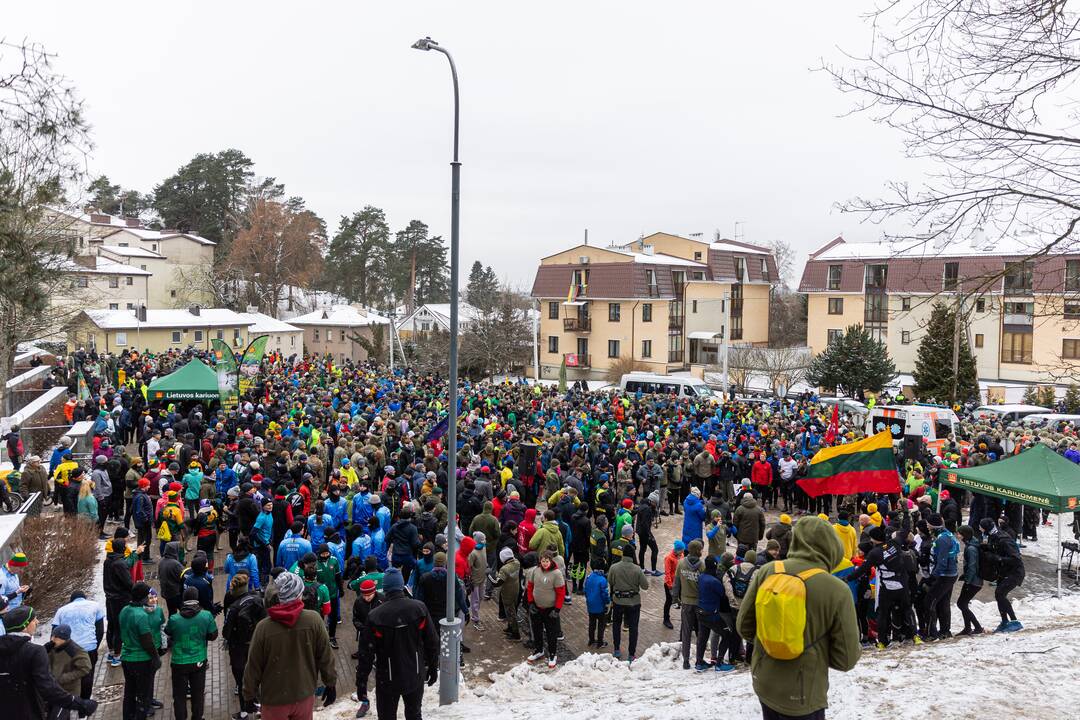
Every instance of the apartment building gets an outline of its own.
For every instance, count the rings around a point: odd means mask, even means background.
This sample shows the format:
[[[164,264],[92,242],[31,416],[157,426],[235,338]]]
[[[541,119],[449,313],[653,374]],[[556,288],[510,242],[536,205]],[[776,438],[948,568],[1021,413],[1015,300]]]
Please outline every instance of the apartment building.
[[[913,372],[918,348],[934,304],[942,301],[962,308],[967,320],[960,335],[974,353],[979,379],[990,382],[1053,383],[1080,365],[1080,254],[1055,254],[1031,257],[1040,248],[1033,237],[1024,236],[988,242],[953,243],[941,248],[910,243],[906,247],[884,243],[849,243],[839,237],[811,254],[803,272],[799,290],[808,295],[808,344],[816,354],[849,325],[860,323],[885,343],[901,374]],[[989,396],[1001,396],[1003,391],[990,387]]]
[[[699,369],[719,362],[722,339],[729,326],[731,343],[768,343],[769,290],[777,275],[775,259],[767,248],[729,240],[713,242],[658,232],[622,246],[600,247],[583,244],[541,259],[530,296],[539,303],[539,361],[541,378],[556,378],[564,359],[570,379],[602,379],[614,362],[631,359],[650,371],[660,373]]]
[[[212,338],[220,339],[242,352],[248,341],[253,319],[248,315],[221,308],[201,308],[196,306],[188,309],[147,309],[141,316],[137,310],[93,309],[83,311],[67,328],[67,344],[70,352],[78,348],[96,348],[99,352],[116,353],[132,349],[141,351],[158,352],[193,347],[210,351]]]

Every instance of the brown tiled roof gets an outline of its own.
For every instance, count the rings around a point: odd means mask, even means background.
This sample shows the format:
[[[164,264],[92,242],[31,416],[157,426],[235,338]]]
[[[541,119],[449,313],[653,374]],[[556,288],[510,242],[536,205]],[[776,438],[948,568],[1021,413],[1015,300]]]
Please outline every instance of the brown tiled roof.
[[[805,265],[799,288],[799,292],[828,292],[828,269],[830,265],[842,265],[842,271],[840,287],[834,292],[860,292],[863,288],[864,263],[847,261],[840,262],[818,261],[811,260]]]
[[[685,270],[689,281],[691,270],[701,269],[695,266],[679,266],[627,262],[623,263],[595,263],[587,265],[572,264],[554,265],[543,265],[538,268],[531,294],[534,298],[558,298],[567,296],[574,270],[589,269],[589,281],[584,298],[639,298],[658,297],[662,299],[670,299],[674,297],[672,270]],[[647,270],[654,270],[658,295],[650,295],[647,280]]]
[[[771,282],[775,282],[777,278],[777,266],[773,254],[763,255],[756,253],[741,253],[710,248],[708,252],[708,264],[712,275],[711,279],[724,282],[731,282],[736,280],[735,269],[735,258],[743,258],[747,269],[747,280],[751,282],[762,282],[763,278],[761,272],[760,259],[765,258]],[[740,245],[750,248],[758,248],[747,243],[723,240],[721,242]]]

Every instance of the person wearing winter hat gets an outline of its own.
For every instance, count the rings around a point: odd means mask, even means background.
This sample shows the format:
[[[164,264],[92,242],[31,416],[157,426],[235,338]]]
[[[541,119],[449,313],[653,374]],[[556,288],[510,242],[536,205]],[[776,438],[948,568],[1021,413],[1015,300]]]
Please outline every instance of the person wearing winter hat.
[[[153,697],[154,678],[160,666],[161,631],[165,621],[165,616],[157,601],[157,596],[145,582],[137,582],[132,586],[129,603],[119,613],[120,636],[122,648],[120,658],[124,676],[123,717],[145,717],[155,708],[160,708],[164,705]]]
[[[469,604],[471,622],[475,630],[482,631],[483,627],[480,618],[480,604],[484,596],[483,592],[487,579],[488,568],[487,557],[487,539],[485,533],[481,531],[477,531],[471,534],[475,545],[466,558],[467,562],[466,584],[470,599]]]
[[[305,609],[303,603],[304,581],[293,572],[281,572],[273,580],[278,602],[267,609],[267,618],[257,624],[252,637],[243,679],[243,700],[251,705],[259,697],[263,718],[310,718],[313,712],[316,688],[320,679],[324,687],[324,706],[336,701],[336,667],[325,623],[319,613]]]
[[[703,568],[701,557],[703,545],[699,538],[688,543],[686,557],[682,558],[677,565],[672,588],[673,601],[680,604],[680,638],[682,649],[683,669],[690,669],[690,648],[692,633],[696,630],[698,605],[698,580]]]
[[[0,694],[5,717],[16,718],[44,718],[48,709],[57,712],[49,717],[60,717],[70,710],[76,710],[85,715],[95,713],[98,704],[92,700],[85,700],[61,686],[55,679],[50,669],[50,660],[45,647],[31,641],[38,628],[37,618],[32,607],[23,605],[4,613],[3,618],[4,634],[0,639],[0,657],[4,658],[4,671],[5,679]]]
[[[520,564],[511,547],[504,547],[499,553],[499,568],[494,585],[499,594],[499,599],[508,624],[504,632],[509,640],[519,640],[521,636],[517,616],[520,594]]]
[[[676,570],[679,562],[685,554],[686,546],[681,539],[676,539],[673,544],[673,548],[664,556],[664,579],[665,601],[663,611],[663,626],[669,629],[674,629],[670,616],[670,611],[674,601],[672,593]]]
[[[961,636],[976,634],[982,634],[984,631],[978,619],[970,609],[970,602],[982,587],[983,581],[979,574],[979,543],[971,526],[963,525],[958,528],[958,533],[963,542],[963,551],[962,586],[956,604],[962,615],[964,623],[964,629],[957,634]]]
[[[375,671],[376,705],[378,718],[396,718],[399,702],[404,701],[406,718],[421,718],[424,687],[434,685],[438,678],[438,639],[434,621],[423,602],[409,597],[404,592],[404,580],[397,568],[388,570],[384,579],[384,597],[382,603],[370,612],[358,642],[358,676],[366,677],[374,666]]]
[[[22,583],[17,573],[29,565],[26,554],[20,551],[13,554],[4,567],[0,567],[0,592],[7,598],[9,611],[18,607],[22,604],[26,592],[30,590],[30,585]]]
[[[204,695],[207,666],[207,644],[217,638],[218,632],[213,614],[200,606],[199,591],[190,586],[185,589],[180,610],[170,616],[164,630],[170,638],[172,695],[176,720],[186,720],[188,698],[190,697],[192,720],[199,720],[203,717]]]

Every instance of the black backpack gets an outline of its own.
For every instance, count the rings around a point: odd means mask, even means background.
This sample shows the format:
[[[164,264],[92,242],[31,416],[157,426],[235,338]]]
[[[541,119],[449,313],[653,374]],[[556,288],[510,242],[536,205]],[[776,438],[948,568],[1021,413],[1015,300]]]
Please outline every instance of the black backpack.
[[[223,636],[230,645],[241,645],[249,643],[254,632],[256,626],[266,615],[263,599],[258,594],[249,594],[232,604],[226,614],[222,632]]]
[[[422,542],[434,542],[438,528],[438,521],[434,514],[429,512],[425,512],[419,517],[418,530]]]
[[[995,582],[1000,579],[1002,567],[1002,559],[1000,555],[992,549],[988,543],[983,543],[978,546],[978,574],[981,580],[985,582]]]
[[[745,596],[754,573],[755,568],[744,575],[741,571],[742,564],[728,570],[728,574],[731,584],[733,593],[737,599],[743,599]]]

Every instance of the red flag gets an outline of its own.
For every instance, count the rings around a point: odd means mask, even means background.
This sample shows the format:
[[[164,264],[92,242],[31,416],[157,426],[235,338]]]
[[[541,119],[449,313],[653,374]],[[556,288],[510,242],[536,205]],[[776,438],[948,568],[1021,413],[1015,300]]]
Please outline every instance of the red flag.
[[[831,419],[824,439],[825,444],[831,445],[835,442],[839,429],[838,417],[839,415],[838,404],[833,406]]]

